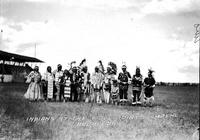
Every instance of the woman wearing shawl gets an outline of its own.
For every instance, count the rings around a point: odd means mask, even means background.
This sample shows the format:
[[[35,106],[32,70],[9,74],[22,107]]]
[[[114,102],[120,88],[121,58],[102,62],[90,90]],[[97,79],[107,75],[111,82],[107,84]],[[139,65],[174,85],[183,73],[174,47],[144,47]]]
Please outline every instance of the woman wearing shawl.
[[[29,86],[26,93],[24,95],[25,98],[31,100],[37,100],[42,99],[41,92],[40,83],[41,79],[41,75],[39,71],[39,67],[37,66],[36,65],[34,69],[27,77],[27,82],[30,82]]]
[[[52,72],[50,71],[52,70],[50,66],[48,66],[47,69],[46,74],[45,72],[42,79],[43,87],[43,94],[45,99],[50,100],[48,99],[52,100],[53,98],[53,93],[54,81],[54,77]]]

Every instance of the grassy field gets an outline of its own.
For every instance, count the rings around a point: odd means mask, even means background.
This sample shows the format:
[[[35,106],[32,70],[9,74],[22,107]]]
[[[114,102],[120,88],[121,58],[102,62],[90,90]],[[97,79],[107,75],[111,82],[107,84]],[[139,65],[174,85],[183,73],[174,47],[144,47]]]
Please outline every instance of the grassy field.
[[[189,140],[194,131],[199,125],[199,87],[155,87],[155,98],[156,102],[153,107],[129,106],[97,105],[96,104],[92,105],[89,103],[73,103],[37,102],[29,102],[23,99],[22,97],[26,90],[27,86],[20,84],[6,84],[0,85],[0,138],[5,139],[60,139],[83,140],[100,140],[104,139],[113,140],[148,140],[158,139],[167,140]],[[130,94],[131,89],[129,91],[129,98]]]

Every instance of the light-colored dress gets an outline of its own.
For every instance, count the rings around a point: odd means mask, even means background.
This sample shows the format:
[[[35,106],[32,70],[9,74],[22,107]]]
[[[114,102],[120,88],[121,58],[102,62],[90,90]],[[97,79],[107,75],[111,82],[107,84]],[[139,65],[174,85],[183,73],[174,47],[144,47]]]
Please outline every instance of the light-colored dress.
[[[83,83],[84,93],[85,93],[89,94],[90,90],[90,74],[87,72],[88,73],[84,73],[84,79]]]
[[[41,95],[41,90],[40,86],[41,74],[38,72],[32,71],[27,77],[29,80],[30,78],[30,83],[26,93],[24,95],[25,98],[31,100],[36,100],[43,99]]]
[[[64,97],[66,98],[70,98],[71,90],[71,84],[70,77],[65,76],[64,83],[65,84],[64,89]]]
[[[52,99],[53,97],[53,86],[54,78],[53,73],[47,72],[45,73],[44,74],[44,75],[42,79],[44,79],[47,83],[47,97],[48,99]]]
[[[117,101],[118,100],[119,92],[119,87],[117,86],[112,85],[111,88],[111,93],[112,99],[113,101]]]
[[[100,73],[96,73],[96,72],[92,74],[91,80],[91,84],[93,84],[94,88],[95,89],[99,90],[102,86],[103,85],[104,75],[102,73],[98,72]]]
[[[92,74],[91,81],[92,86],[93,84],[94,95],[96,99],[95,99],[97,103],[101,103],[102,101],[101,88],[103,84],[104,76],[101,72],[97,73],[96,72]]]
[[[63,75],[63,71],[62,70],[60,71],[55,70],[53,73],[55,78],[55,85],[57,89],[57,92],[55,94],[57,97],[57,99],[60,95],[60,86],[61,78]]]

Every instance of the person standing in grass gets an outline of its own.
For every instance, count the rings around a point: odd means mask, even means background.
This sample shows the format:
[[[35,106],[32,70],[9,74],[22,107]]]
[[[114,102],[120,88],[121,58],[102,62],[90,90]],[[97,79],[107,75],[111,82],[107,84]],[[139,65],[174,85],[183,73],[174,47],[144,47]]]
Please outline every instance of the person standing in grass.
[[[46,74],[45,72],[42,78],[42,82],[43,94],[45,100],[52,100],[53,98],[53,93],[54,89],[53,91],[54,83],[54,77],[52,72],[52,68],[49,66],[47,68]]]
[[[110,75],[111,69],[109,65],[107,68],[107,71],[104,76],[103,92],[104,98],[105,103],[109,104],[107,103],[109,103],[111,88],[111,81],[112,83],[111,78],[111,73]]]
[[[147,76],[144,80],[144,102],[146,106],[147,102],[150,106],[152,106],[154,101],[154,97],[153,90],[154,90],[156,81],[155,80],[152,74],[154,71],[150,69],[148,71],[148,78]]]
[[[120,102],[124,102],[124,101],[126,102],[128,98],[128,94],[127,91],[128,93],[128,88],[129,82],[131,78],[131,77],[130,73],[125,69],[127,69],[126,65],[122,65],[122,72],[120,72],[118,77],[119,85]]]
[[[82,78],[80,74],[79,69],[75,66],[74,66],[71,71],[72,72],[71,75],[72,73],[71,77],[72,75],[71,82],[71,96],[70,100],[73,101],[80,101],[81,87],[81,83],[82,79],[80,78]]]
[[[53,73],[53,74],[55,78],[55,84],[57,91],[55,94],[56,98],[56,101],[60,101],[61,100],[60,89],[60,85],[61,79],[63,75],[62,65],[60,64],[58,64],[57,68]]]
[[[141,74],[140,73],[140,69],[138,66],[136,69],[136,73],[137,74],[133,75],[132,80],[132,86],[133,96],[133,100],[132,104],[134,105],[137,104],[141,104],[140,99],[140,97],[142,89],[142,83],[143,79]]]
[[[37,66],[35,66],[35,68],[30,73],[27,77],[27,82],[30,83],[28,87],[27,91],[24,95],[25,98],[31,100],[35,101],[38,100],[43,99],[41,95],[41,90],[40,85],[41,79],[41,75],[39,71],[39,67]]]
[[[83,88],[85,97],[83,98],[85,98],[85,102],[89,102],[90,90],[90,73],[88,72],[88,68],[86,65],[85,68],[84,66],[82,70],[83,72],[83,78],[84,76],[83,81]]]
[[[104,77],[102,73],[100,72],[98,67],[95,67],[95,71],[92,75],[91,79],[91,83],[94,93],[93,92],[94,101],[95,101],[99,104],[103,103],[102,102],[101,92],[102,88],[103,82]]]
[[[69,71],[68,70],[64,70],[64,74],[61,81],[62,81],[62,85],[61,83],[62,86],[61,86],[63,90],[63,98],[64,98],[63,102],[69,101],[70,100],[71,90],[71,75]]]
[[[112,104],[116,105],[117,103],[118,105],[119,93],[119,89],[118,85],[117,80],[113,80],[113,84],[111,86],[111,94]]]
[[[108,64],[107,71],[104,76],[104,80],[103,89],[104,99],[105,103],[109,104],[108,103],[110,102],[111,89],[112,83],[113,85],[113,81],[115,78],[115,73],[112,72],[112,67],[109,65]]]

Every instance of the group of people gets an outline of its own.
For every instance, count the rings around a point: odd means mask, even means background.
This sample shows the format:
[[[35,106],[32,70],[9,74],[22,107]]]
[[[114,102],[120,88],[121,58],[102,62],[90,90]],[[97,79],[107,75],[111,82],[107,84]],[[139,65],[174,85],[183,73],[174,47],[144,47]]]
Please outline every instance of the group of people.
[[[75,102],[73,101],[95,102],[99,104],[104,103],[121,104],[127,103],[128,99],[128,90],[131,84],[132,90],[132,105],[140,104],[144,101],[145,104],[148,103],[152,104],[154,100],[153,91],[155,84],[155,80],[152,74],[154,71],[149,68],[148,75],[143,81],[143,77],[140,72],[140,68],[136,66],[136,71],[132,78],[129,72],[128,72],[125,64],[123,64],[121,68],[123,70],[117,75],[117,67],[115,63],[109,62],[105,71],[104,67],[101,61],[99,61],[99,65],[95,67],[94,71],[91,75],[88,71],[88,69],[85,58],[78,66],[72,65],[76,62],[72,62],[69,69],[62,70],[62,64],[58,64],[56,70],[52,72],[51,66],[47,66],[47,71],[42,75],[40,74],[38,65],[34,69],[27,77],[26,82],[30,84],[24,96],[27,99],[34,100],[57,101],[61,101],[66,102],[70,101]]]

